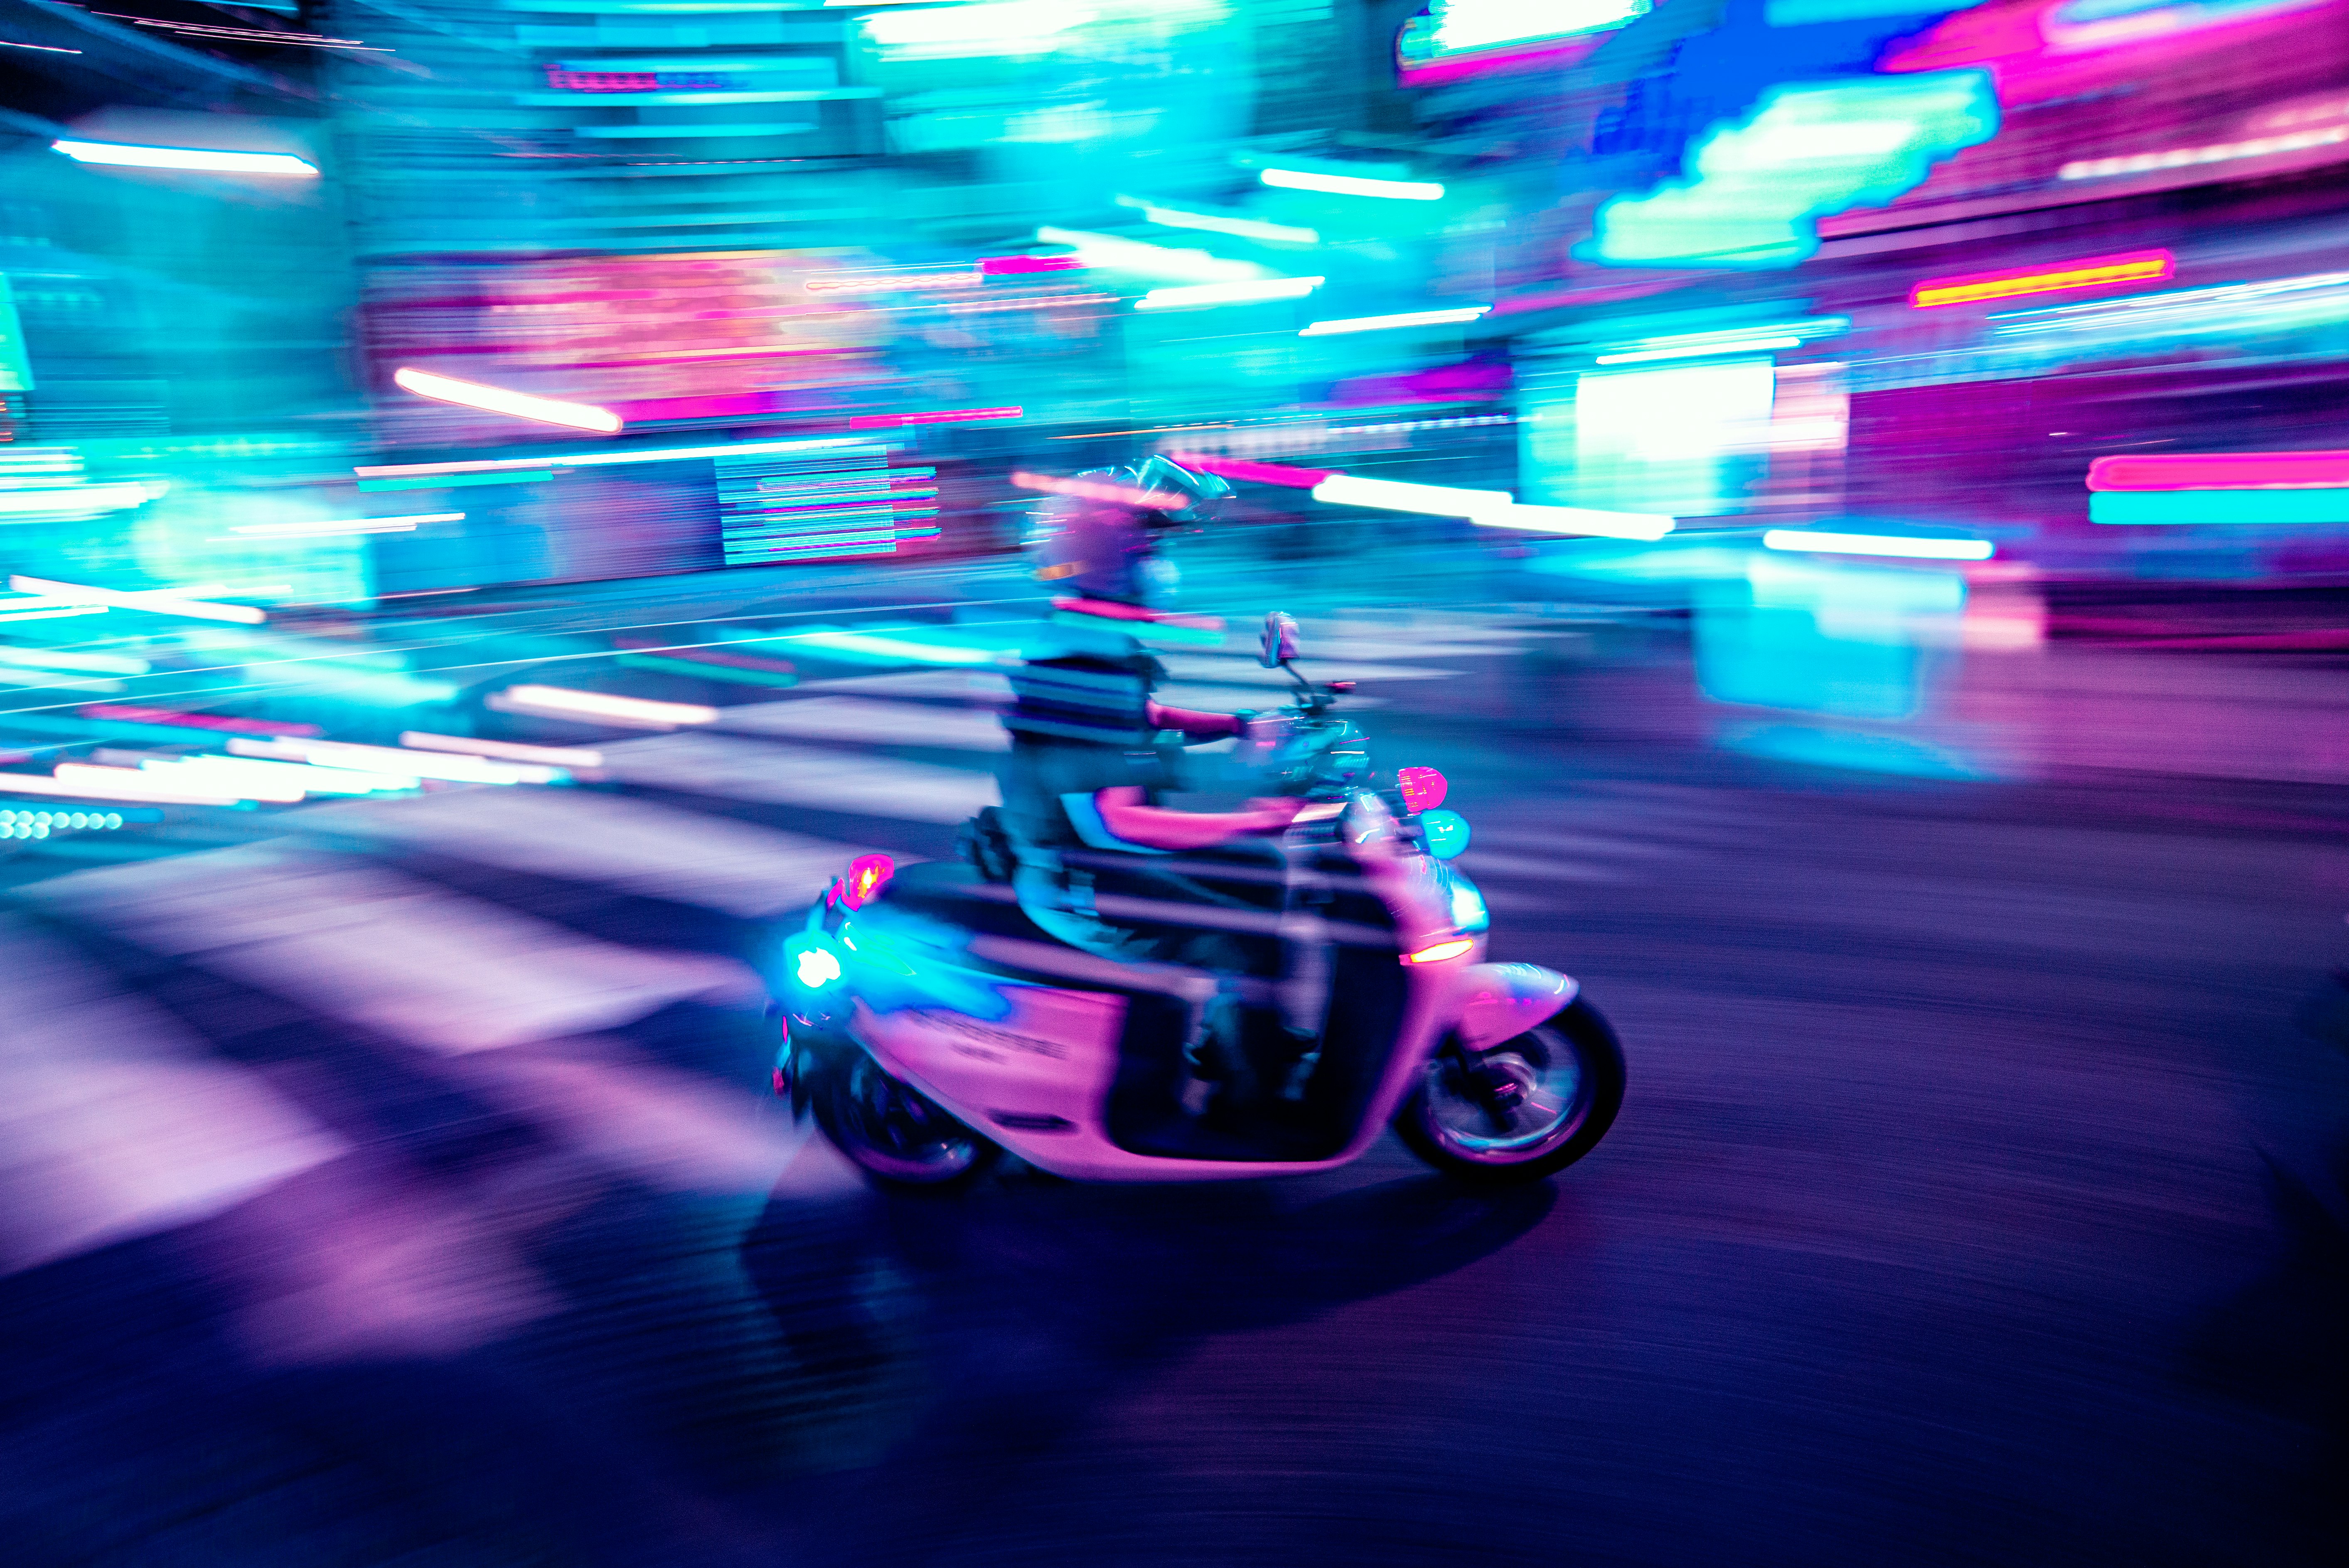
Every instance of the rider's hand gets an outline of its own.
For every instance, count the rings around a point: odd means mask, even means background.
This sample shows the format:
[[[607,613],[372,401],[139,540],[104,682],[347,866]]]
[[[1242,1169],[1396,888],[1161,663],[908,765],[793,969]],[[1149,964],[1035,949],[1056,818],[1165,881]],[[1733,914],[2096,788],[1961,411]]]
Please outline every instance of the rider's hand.
[[[1274,832],[1286,830],[1307,803],[1303,799],[1295,797],[1254,798],[1247,802],[1247,814],[1257,823],[1250,830],[1257,832]]]

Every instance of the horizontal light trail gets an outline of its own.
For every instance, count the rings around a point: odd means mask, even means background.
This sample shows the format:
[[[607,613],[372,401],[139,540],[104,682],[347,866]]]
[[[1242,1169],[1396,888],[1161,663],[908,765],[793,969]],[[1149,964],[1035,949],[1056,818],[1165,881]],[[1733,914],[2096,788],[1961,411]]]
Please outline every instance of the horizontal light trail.
[[[492,708],[585,721],[605,721],[627,727],[666,728],[717,722],[720,711],[709,706],[675,703],[537,685],[519,685],[491,695],[484,700]]]
[[[1069,245],[1085,265],[1180,283],[1235,282],[1272,276],[1271,269],[1254,263],[1219,258],[1201,249],[1162,246],[1101,233],[1044,226],[1035,232],[1038,242]]]
[[[2175,254],[2167,249],[2153,249],[2099,256],[2058,263],[1925,280],[1911,286],[1909,305],[1920,309],[2083,289],[2166,281],[2175,274]]]
[[[36,52],[45,52],[69,55],[80,55],[83,51],[59,46],[41,46],[0,39],[0,46]]]
[[[138,769],[60,763],[52,776],[0,773],[0,791],[164,804],[232,806],[243,803],[244,796],[216,787],[202,789],[160,780]]]
[[[2147,153],[2068,161],[2058,168],[2058,179],[2064,181],[2112,178],[2214,163],[2277,155],[2349,142],[2349,127],[2337,127]]]
[[[1697,332],[1652,335],[1597,346],[1596,361],[1604,365],[1771,351],[1794,346],[1815,338],[1837,335],[1849,330],[1849,317],[1837,315],[1756,323]]]
[[[464,521],[464,512],[441,512],[383,518],[240,525],[231,526],[230,534],[260,539],[282,537],[297,538],[338,536],[411,531],[425,524]]]
[[[1311,276],[1154,288],[1135,303],[1136,311],[1181,309],[1257,303],[1303,297],[1319,287],[1325,280],[1319,276]]]
[[[1763,544],[1770,550],[1938,560],[1980,561],[1992,558],[1996,547],[1987,541],[1896,535],[1889,536],[1805,530],[1772,529],[1763,534]]]
[[[180,596],[188,591],[117,591],[12,574],[8,585],[16,592],[38,594],[63,604],[85,604],[141,611],[164,615],[254,624],[264,623],[267,613],[254,606],[218,603]]]
[[[1772,352],[1801,346],[1801,338],[1789,335],[1729,339],[1713,343],[1595,356],[1595,363],[1604,366],[1644,363],[1685,358],[1723,356]]]
[[[623,428],[619,417],[600,407],[543,397],[446,377],[408,366],[395,371],[394,384],[416,396],[537,422],[609,434]]]
[[[1176,451],[1166,454],[1170,459],[1185,467],[1226,478],[1288,488],[1310,490],[1336,475],[1334,471],[1266,463],[1210,454]]]
[[[140,505],[157,497],[158,489],[138,482],[72,485],[0,491],[0,513],[38,513],[47,512],[87,514]]]
[[[401,748],[480,756],[500,760],[537,764],[566,769],[597,769],[603,766],[602,753],[589,748],[548,747],[463,737],[442,736],[427,732],[407,731],[398,736]]]
[[[1260,171],[1260,181],[1268,187],[1382,199],[1429,201],[1441,200],[1445,192],[1444,185],[1435,182],[1398,181],[1278,168],[1267,168]]]
[[[398,479],[680,460],[702,458],[741,457],[844,449],[882,449],[868,440],[836,437],[803,439],[739,443],[669,449],[605,450],[505,459],[475,459],[419,464],[357,466],[351,471],[361,479]]]
[[[0,623],[47,619],[107,613],[109,606],[101,604],[67,604],[33,600],[13,602],[0,601]]]
[[[2093,491],[2234,490],[2349,487],[2349,450],[2307,450],[2277,452],[2141,455],[2113,456],[2095,459],[2089,465],[2086,485]]]
[[[406,778],[492,784],[549,783],[562,780],[560,769],[510,763],[459,754],[440,754],[351,743],[285,738],[236,738],[228,742],[228,749],[234,757],[300,762],[320,767]]]
[[[142,762],[140,769],[174,787],[194,791],[211,789],[272,803],[299,803],[313,793],[344,796],[418,789],[417,779],[319,768],[295,762],[200,755],[171,759],[151,758]]]
[[[1317,321],[1299,330],[1299,335],[1309,336],[1345,335],[1357,333],[1465,323],[1480,318],[1493,308],[1488,304],[1350,318]]]
[[[41,671],[0,665],[0,685],[33,687],[67,689],[103,693],[118,693],[124,689],[120,679],[109,676],[78,676],[52,671]]]
[[[1507,528],[1529,531],[1653,542],[1674,531],[1675,520],[1669,516],[1550,505],[1514,504],[1495,511],[1475,515],[1472,521],[1482,526]]]
[[[322,733],[317,727],[247,717],[190,713],[140,705],[109,703],[83,705],[78,710],[82,717],[149,726],[160,726],[211,731],[315,738]]]
[[[1513,506],[1515,499],[1509,492],[1442,487],[1334,474],[1313,487],[1313,498],[1323,502],[1471,519]]]
[[[144,675],[153,668],[148,661],[125,655],[0,645],[0,664],[34,667],[119,675]]]
[[[1191,498],[1179,492],[1151,490],[1102,481],[1042,475],[1018,469],[1009,478],[1015,487],[1032,490],[1150,510],[1179,510],[1190,503]]]
[[[1165,206],[1141,198],[1121,195],[1114,198],[1116,205],[1141,211],[1145,221],[1161,226],[1224,233],[1267,242],[1313,245],[1320,242],[1320,235],[1313,229],[1268,222],[1230,214],[1206,212]]]
[[[2298,488],[2100,490],[2090,494],[2091,522],[2105,524],[2179,525],[2349,524],[2349,488]]]
[[[1015,420],[1023,418],[1024,409],[1018,406],[925,411],[898,414],[872,414],[853,416],[849,421],[850,428],[880,428],[916,425],[988,420]]]
[[[990,752],[1008,750],[1009,738],[993,714],[972,709],[846,696],[826,696],[738,706],[726,710],[719,727],[730,733],[784,736],[797,738]]]
[[[986,274],[978,269],[906,269],[818,274],[804,279],[802,285],[805,292],[862,294],[973,288],[983,286]]]
[[[282,46],[349,49],[361,52],[398,52],[387,46],[366,46],[363,41],[272,29],[254,29],[144,17],[125,14],[99,12],[94,14],[143,26],[206,38],[225,38]]]
[[[298,178],[317,178],[317,167],[290,154],[116,144],[61,139],[52,142],[53,149],[79,162],[96,165]]]
[[[783,640],[807,646],[862,656],[942,665],[985,666],[1016,661],[1016,656],[981,648],[925,642],[884,634],[842,631],[819,631],[793,634]]]
[[[1085,263],[1081,257],[1073,255],[1041,255],[1023,253],[979,258],[977,264],[979,272],[986,275],[1014,275],[1059,271],[1083,270]]]

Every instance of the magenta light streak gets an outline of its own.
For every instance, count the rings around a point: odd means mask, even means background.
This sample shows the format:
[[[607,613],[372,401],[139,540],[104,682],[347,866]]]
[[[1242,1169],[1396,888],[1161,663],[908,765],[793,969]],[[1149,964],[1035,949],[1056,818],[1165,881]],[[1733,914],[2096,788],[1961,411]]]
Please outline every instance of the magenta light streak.
[[[2092,460],[2085,483],[2092,491],[2134,491],[2268,489],[2323,489],[2349,487],[2349,450],[2313,450],[2294,452],[2139,455],[2112,456]]]
[[[1015,254],[979,258],[978,266],[981,274],[995,275],[1026,273],[1084,269],[1085,263],[1074,254],[1059,255]]]
[[[1560,69],[1585,57],[1611,34],[1528,43],[1519,47],[1504,47],[1446,58],[1417,67],[1407,67],[1397,61],[1398,83],[1408,88],[1429,87],[1491,72],[1538,65]]]
[[[1336,470],[1323,470],[1252,461],[1208,454],[1168,452],[1169,459],[1182,466],[1231,479],[1281,487],[1309,490],[1333,476]]]

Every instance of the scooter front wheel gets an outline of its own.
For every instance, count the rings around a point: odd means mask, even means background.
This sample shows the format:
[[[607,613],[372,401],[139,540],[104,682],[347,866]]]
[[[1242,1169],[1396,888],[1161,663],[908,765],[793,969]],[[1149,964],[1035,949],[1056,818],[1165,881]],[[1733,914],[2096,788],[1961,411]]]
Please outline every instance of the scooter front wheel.
[[[1396,1115],[1394,1126],[1404,1141],[1429,1164],[1457,1177],[1495,1183],[1537,1180],[1575,1162],[1599,1143],[1619,1112],[1627,1084],[1624,1059],[1616,1036],[1598,1010],[1579,999],[1549,1022],[1481,1052],[1464,1053],[1449,1047],[1429,1061],[1420,1084]]]
[[[834,1146],[872,1177],[889,1185],[936,1188],[967,1181],[987,1167],[1001,1150],[910,1086],[895,1078],[860,1050],[852,1061],[828,1070],[811,1099],[818,1124]]]

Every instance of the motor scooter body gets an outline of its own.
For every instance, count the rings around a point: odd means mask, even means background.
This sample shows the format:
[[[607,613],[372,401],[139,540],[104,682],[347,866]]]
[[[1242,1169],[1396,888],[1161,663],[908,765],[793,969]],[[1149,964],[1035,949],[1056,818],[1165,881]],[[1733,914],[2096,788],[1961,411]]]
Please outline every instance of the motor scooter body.
[[[1117,963],[1052,942],[1021,917],[1009,890],[956,864],[916,865],[858,890],[853,872],[813,910],[786,970],[787,1034],[777,1081],[812,1094],[812,1078],[859,1053],[958,1122],[1042,1170],[1073,1179],[1138,1181],[1232,1180],[1330,1170],[1361,1157],[1421,1085],[1440,1048],[1479,1049],[1526,1033],[1574,1002],[1576,982],[1536,965],[1484,963],[1483,902],[1462,876],[1415,849],[1374,794],[1362,791],[1293,830],[1289,856],[1318,910],[1213,911],[1217,924],[1286,949],[1301,943],[1326,951],[1329,1005],[1317,1052],[1294,1099],[1255,1125],[1203,1131],[1185,1104],[1192,1045],[1219,978],[1174,965]]]

